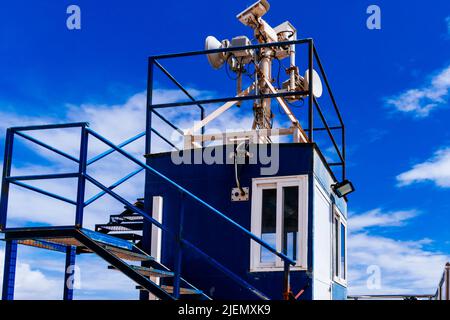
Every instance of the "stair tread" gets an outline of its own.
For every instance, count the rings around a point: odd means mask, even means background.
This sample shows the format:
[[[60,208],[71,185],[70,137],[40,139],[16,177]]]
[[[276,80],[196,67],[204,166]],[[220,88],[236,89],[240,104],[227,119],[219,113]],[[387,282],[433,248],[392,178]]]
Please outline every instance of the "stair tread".
[[[159,278],[166,277],[174,277],[174,272],[158,269],[133,265],[130,265],[134,270],[142,275],[149,277],[161,277]],[[108,269],[117,269],[113,266],[108,266]]]
[[[119,221],[123,222],[124,221],[142,221],[145,219],[141,216],[136,214],[130,215],[124,215],[120,214],[122,215],[112,215],[110,216],[110,220],[115,222]]]
[[[180,294],[201,294],[202,292],[200,290],[188,288],[180,288]],[[175,287],[166,285],[161,285],[161,288],[169,293],[173,293]]]
[[[118,231],[116,232],[123,231],[141,231],[143,226],[143,223],[132,223],[130,224],[100,224],[95,226],[96,230],[103,229],[103,230],[112,231]]]
[[[185,295],[198,295],[202,294],[202,291],[197,289],[185,288],[180,288],[180,294]],[[171,294],[173,293],[173,286],[163,285],[161,285],[161,288],[167,292]],[[140,286],[136,286],[137,289],[141,290],[145,290],[144,288]]]
[[[125,260],[132,261],[149,261],[154,260],[154,258],[150,256],[132,251],[126,250],[119,248],[101,244],[103,248],[118,257]]]

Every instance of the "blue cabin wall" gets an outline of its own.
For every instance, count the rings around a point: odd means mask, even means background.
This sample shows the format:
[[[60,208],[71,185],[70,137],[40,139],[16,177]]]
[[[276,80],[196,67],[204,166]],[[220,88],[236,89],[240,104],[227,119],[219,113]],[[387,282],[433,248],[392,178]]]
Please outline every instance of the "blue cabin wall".
[[[250,272],[250,240],[218,216],[186,196],[184,203],[185,213],[183,236],[232,271],[273,299],[282,299],[283,272]],[[170,153],[151,155],[148,159],[148,164],[169,177],[247,229],[251,229],[251,201],[231,202],[231,189],[236,187],[233,164],[184,164],[176,165],[172,162]],[[315,148],[315,144],[279,144],[279,170],[276,176],[309,175],[308,190],[309,203],[308,218],[308,271],[292,271],[291,276],[291,288],[294,294],[306,289],[299,299],[309,300],[313,298],[313,212],[314,176],[313,172]],[[214,299],[258,299],[255,295],[242,288],[202,258],[185,248],[182,263],[182,276]],[[177,230],[177,217],[182,197],[179,191],[162,183],[155,177],[146,181],[146,202],[150,203],[153,196],[163,196],[163,223],[172,230]],[[253,178],[266,177],[260,174],[261,164],[247,164],[242,167],[240,182],[242,186],[251,188]],[[170,236],[163,235],[162,246],[162,262],[170,267],[174,265],[174,244]],[[223,148],[215,148],[217,152],[228,152]],[[193,152],[202,152],[202,149],[197,149]]]

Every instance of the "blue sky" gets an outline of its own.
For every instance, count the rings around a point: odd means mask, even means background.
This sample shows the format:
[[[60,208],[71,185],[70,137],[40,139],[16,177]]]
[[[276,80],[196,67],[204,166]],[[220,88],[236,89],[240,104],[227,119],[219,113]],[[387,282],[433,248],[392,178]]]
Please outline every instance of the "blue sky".
[[[355,228],[350,222],[349,253],[350,273],[350,285],[357,292],[363,289],[367,265],[379,264],[385,272],[382,292],[429,291],[450,252],[450,232],[448,226],[450,207],[450,142],[448,96],[450,84],[450,5],[446,0],[418,1],[370,1],[354,0],[338,3],[334,1],[278,1],[271,3],[272,7],[265,19],[274,26],[288,19],[297,27],[300,38],[313,37],[346,122],[348,137],[348,174],[358,191],[351,195],[349,205]],[[240,24],[234,16],[253,1],[235,1],[231,3],[198,0],[153,2],[147,1],[18,1],[0,4],[0,124],[1,130],[9,126],[50,121],[89,120],[108,133],[100,115],[107,117],[111,111],[133,110],[137,116],[146,84],[146,57],[155,54],[203,49],[205,37],[211,34],[223,39],[243,34],[251,36],[251,30]],[[205,94],[222,90],[209,80],[206,84],[200,72],[191,72],[188,65],[178,64],[175,73],[187,86]],[[93,290],[81,290],[80,297],[135,297],[132,288],[123,278],[112,276],[129,289],[119,294]],[[382,15],[382,30],[366,29],[366,8],[372,4],[380,5]],[[81,30],[69,31],[66,27],[66,9],[71,3],[81,7]],[[47,255],[41,258],[49,262],[40,268],[24,260],[31,270],[56,287],[56,277],[47,266],[53,260]],[[417,268],[433,268],[432,274],[417,272]],[[162,80],[157,84],[167,95],[169,89]],[[389,266],[386,261],[401,261],[395,266]],[[205,69],[208,76],[217,74]],[[124,137],[134,129],[124,131]],[[371,252],[370,258],[361,252]],[[21,165],[31,167],[25,160]]]

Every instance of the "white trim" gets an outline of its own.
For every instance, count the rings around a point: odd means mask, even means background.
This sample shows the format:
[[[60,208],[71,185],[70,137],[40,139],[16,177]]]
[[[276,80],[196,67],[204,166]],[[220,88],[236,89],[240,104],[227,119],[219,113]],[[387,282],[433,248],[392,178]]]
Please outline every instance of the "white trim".
[[[151,241],[151,252],[150,250],[151,255],[157,262],[161,262],[162,246],[162,230],[156,226],[152,224]],[[154,196],[152,206],[152,218],[161,223],[163,218],[163,198],[160,196]],[[160,284],[160,277],[150,277],[150,279],[158,285]],[[160,300],[152,294],[149,294],[149,300]]]
[[[282,247],[282,205],[283,187],[294,186],[298,186],[299,193],[298,196],[298,215],[298,227],[299,231],[297,237],[298,244],[297,249],[297,265],[291,268],[294,270],[307,270],[307,255],[308,247],[307,243],[308,235],[308,175],[299,175],[297,176],[274,177],[268,178],[254,178],[252,181],[252,195],[251,230],[256,236],[261,237],[262,201],[262,191],[266,189],[277,189],[277,195],[276,250],[281,253]],[[275,264],[261,264],[261,246],[251,239],[250,252],[250,272],[279,271],[283,271],[283,264],[280,258],[276,257]]]
[[[333,230],[332,234],[333,238],[332,262],[333,268],[333,281],[347,287],[348,272],[347,263],[348,263],[347,254],[348,256],[347,243],[347,223],[345,218],[336,205],[333,205],[333,221],[332,226]],[[341,258],[342,238],[341,225],[343,225],[345,229],[344,239],[345,247],[345,252],[344,261],[345,259],[344,271],[345,277],[342,277],[341,267],[341,263],[340,256]],[[336,239],[336,228],[335,221],[337,220],[338,226],[338,234]],[[338,265],[337,263],[338,272],[336,277],[336,259],[338,259]],[[337,246],[336,246],[336,240],[339,241]],[[337,247],[338,252],[336,252],[336,247]]]

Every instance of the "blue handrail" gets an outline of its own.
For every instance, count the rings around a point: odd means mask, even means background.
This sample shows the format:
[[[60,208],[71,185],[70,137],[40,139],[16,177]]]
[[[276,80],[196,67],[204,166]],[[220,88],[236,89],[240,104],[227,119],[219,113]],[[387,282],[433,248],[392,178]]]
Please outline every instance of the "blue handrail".
[[[220,217],[235,227],[243,233],[262,246],[271,252],[276,255],[284,261],[288,262],[292,265],[294,265],[297,263],[282,253],[279,252],[261,239],[222,213],[218,210],[183,187],[178,184],[155,169],[149,166],[136,158],[127,152],[118,147],[108,140],[89,128],[85,129],[93,136],[117,151],[126,157],[133,162],[144,168],[157,176],[166,182],[187,195],[194,200],[201,204]]]
[[[76,224],[81,227],[83,218],[83,209],[104,195],[108,194],[132,210],[143,216],[147,220],[160,229],[178,238],[179,245],[189,248],[206,258],[208,262],[226,274],[240,285],[261,298],[268,299],[265,295],[202,251],[182,237],[180,232],[179,236],[154,219],[143,210],[130,203],[112,190],[135,175],[145,170],[150,172],[185,195],[204,206],[248,237],[284,261],[285,269],[285,287],[288,288],[289,276],[289,265],[295,265],[295,262],[284,254],[279,252],[264,241],[206,202],[155,169],[136,158],[121,148],[146,135],[141,133],[121,143],[116,145],[93,130],[87,127],[87,123],[76,123],[63,125],[50,125],[12,128],[8,130],[7,140],[8,144],[5,154],[5,162],[2,186],[2,194],[0,206],[0,228],[4,229],[6,224],[8,196],[9,190],[8,185],[12,183],[25,188],[77,206]],[[40,175],[16,176],[10,176],[12,161],[12,146],[15,134],[23,136],[19,131],[70,128],[78,126],[82,128],[82,142],[80,148],[80,160],[76,159],[80,166],[79,173],[64,173]],[[105,186],[86,173],[87,166],[114,152],[118,152],[139,166],[139,168],[108,187]],[[76,202],[66,198],[21,182],[23,180],[34,180],[68,178],[78,178],[79,184]],[[91,159],[87,160],[87,142],[89,134],[109,146],[110,149]],[[86,180],[103,190],[88,200],[84,202],[84,186]],[[28,140],[44,146],[60,155],[60,151],[33,138]],[[174,297],[178,296],[179,284],[175,283]]]

